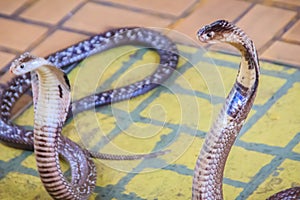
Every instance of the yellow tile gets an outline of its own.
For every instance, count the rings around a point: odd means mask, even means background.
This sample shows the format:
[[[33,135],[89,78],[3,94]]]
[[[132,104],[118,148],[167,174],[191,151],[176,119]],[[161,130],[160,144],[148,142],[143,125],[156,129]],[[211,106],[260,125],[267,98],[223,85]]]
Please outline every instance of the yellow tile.
[[[127,173],[118,169],[112,168],[109,163],[110,162],[119,162],[119,165],[122,165],[129,161],[111,161],[95,160],[95,162],[97,166],[97,180],[96,185],[101,187],[105,187],[109,185],[116,185],[123,177],[127,175]]]
[[[219,75],[219,70],[213,65],[209,63],[203,62],[199,62],[196,66],[187,70],[183,75],[184,80],[188,80],[182,83],[184,83],[183,85],[180,81],[182,80],[176,80],[174,81],[182,87],[189,90],[196,91],[200,91],[210,95],[210,91],[214,95],[221,96],[225,96],[223,81],[220,74]],[[218,86],[217,88],[213,88],[212,86]],[[209,71],[208,68],[212,68]],[[209,90],[212,89],[212,91]]]
[[[0,44],[3,46],[10,48],[16,49],[21,51],[25,50],[28,46],[34,42],[44,34],[47,30],[46,28],[34,25],[30,25],[25,23],[18,22],[11,20],[0,18],[0,26],[6,28],[1,30],[0,40]],[[18,30],[17,32],[15,31]]]
[[[293,149],[294,152],[300,153],[300,143],[298,143]]]
[[[82,0],[69,0],[68,3],[58,0],[46,1],[48,0],[40,0],[27,9],[26,11],[21,14],[21,18],[22,17],[33,20],[40,21],[53,24],[57,23],[65,16],[70,13],[71,10],[75,8],[78,4],[82,2]]]
[[[19,125],[21,125],[32,126],[33,128],[34,120],[34,113],[33,106],[29,106],[31,107],[27,109],[19,116],[14,120],[14,124],[15,123]]]
[[[22,165],[25,167],[30,168],[36,170],[37,170],[36,160],[35,159],[35,155],[33,154],[29,156],[25,159],[24,160],[23,162],[22,160]]]
[[[124,110],[122,111],[128,112],[128,115],[140,105],[148,98],[155,93],[155,89],[151,91],[150,91],[145,94],[139,96],[132,99],[125,100],[117,103],[112,104],[111,107],[113,111],[114,115],[118,115],[117,112],[119,111],[116,109]]]
[[[171,152],[160,157],[163,159],[168,163],[171,164],[178,164],[183,165],[187,167],[193,171],[201,148],[204,140],[194,136],[188,135],[184,133],[180,132],[178,132],[178,136],[168,146],[169,147],[165,148],[171,150]]]
[[[225,177],[242,182],[249,182],[253,176],[258,173],[261,168],[269,163],[273,158],[274,157],[266,154],[261,153],[257,153],[259,152],[245,150],[244,148],[233,146],[228,158],[225,169],[224,173],[224,177]],[[243,160],[241,163],[241,159]],[[252,164],[255,163],[255,165]]]
[[[207,131],[211,122],[214,113],[213,108],[209,101],[193,96],[177,94],[162,93],[146,108],[139,114],[146,118],[154,119],[162,122],[166,122],[180,125],[185,125],[195,129],[199,128],[200,130]]]
[[[22,150],[21,150],[14,148],[10,147],[0,143],[0,159],[3,161],[8,161],[18,156],[22,153]]]
[[[151,51],[147,51],[143,57],[142,60],[140,60],[136,62],[127,69],[117,80],[112,83],[113,87],[116,88],[123,86],[128,85],[137,81],[143,80],[145,77],[151,75],[158,67],[159,60],[159,56],[155,52]],[[127,112],[130,112],[134,110],[146,99],[154,93],[155,93],[155,89],[152,91],[148,92],[145,94],[136,98],[120,102],[122,103],[113,104],[112,107],[115,108],[121,109]],[[185,58],[180,58],[178,64],[177,69],[178,69],[183,66],[186,62]],[[169,86],[170,85],[165,82],[159,87],[164,87],[168,88]],[[179,74],[177,71],[174,71],[172,76],[175,76]]]
[[[269,99],[273,97],[273,95],[277,92],[279,88],[285,84],[286,80],[280,78],[272,77],[274,76],[261,75],[258,90],[257,96],[254,103],[256,105],[264,105]]]
[[[261,199],[265,199],[278,192],[291,187],[300,185],[299,176],[300,162],[291,160],[286,160],[278,167],[277,167],[276,171],[265,180],[254,192],[249,198],[250,200]]]
[[[230,68],[221,66],[218,66],[213,63],[213,61],[209,62],[203,62],[201,61],[194,67],[188,70],[187,71],[184,75],[188,80],[190,84],[194,90],[203,92],[207,94],[221,97],[225,97],[228,94],[232,87],[235,81],[238,71],[235,69]],[[185,86],[181,86],[187,89],[191,89]]]
[[[41,199],[50,200],[52,199],[48,194],[44,188],[42,183],[39,177],[37,177],[30,175],[25,174],[21,174],[17,172],[13,172],[11,173],[10,173],[4,178],[0,180],[0,199],[7,200],[12,199],[16,200],[33,199]]]
[[[228,61],[234,63],[238,68],[238,66],[241,61],[241,57],[239,56],[237,56],[226,54],[210,51],[209,51],[203,55],[206,57],[216,59],[221,61],[223,60]],[[266,62],[260,62],[260,67],[263,69],[272,71],[276,71],[281,72],[281,71],[285,73],[290,74],[294,73],[297,70],[293,68],[290,68],[280,65],[272,63]]]
[[[152,51],[147,51],[141,60],[139,60],[133,64],[123,73],[112,83],[113,88],[117,88],[128,85],[141,80],[150,75],[155,71],[158,66],[159,60],[158,54]],[[121,109],[127,112],[129,112],[135,109],[141,103],[153,93],[152,91],[151,91],[140,97],[134,99],[134,100],[130,99],[120,103],[112,105],[115,108]]]
[[[146,153],[151,152],[156,144],[156,143],[160,141],[162,136],[168,134],[172,131],[169,129],[164,127],[152,125],[150,124],[145,124],[138,122],[135,123],[131,125],[120,134],[115,138],[108,144],[103,148],[103,151],[109,152],[113,153],[118,154],[118,152],[142,153]],[[110,150],[107,149],[109,148]]]
[[[297,69],[292,68],[283,66],[282,65],[278,65],[273,63],[265,62],[260,62],[261,68],[268,70],[273,71],[283,72],[287,74],[291,74],[295,73]]]
[[[177,47],[180,52],[183,51],[181,52],[190,53],[195,53],[200,49],[190,46],[182,45],[178,44]]]
[[[86,111],[88,112],[84,112],[80,113],[73,118],[71,122],[64,127],[63,132],[64,135],[71,138],[74,141],[78,142],[88,149],[99,143],[101,139],[112,131],[117,125],[116,117],[107,115],[92,111]]]
[[[236,199],[236,198],[240,193],[240,191],[241,193],[243,189],[241,188],[234,187],[230,185],[224,184],[223,185],[223,195],[224,199]]]
[[[171,21],[171,20],[151,15],[129,11],[124,9],[115,8],[115,7],[101,5],[93,3],[88,3],[83,7],[70,18],[64,25],[66,27],[82,30],[93,32],[97,33],[97,32],[105,30],[112,27],[137,26],[143,25],[143,27],[166,27]],[[103,23],[99,23],[99,19],[104,19]]]
[[[257,96],[255,102],[256,105],[262,105],[266,103],[273,95],[285,82],[285,80],[283,79],[265,75],[261,75],[260,79],[260,83]],[[204,55],[216,59],[229,61],[236,64],[237,68],[241,60],[240,57],[223,54],[219,53],[209,52]],[[267,63],[265,62],[261,62],[261,68],[274,71],[283,71],[284,73],[291,74],[295,72],[295,69],[289,68],[290,69],[285,69],[284,67],[274,64]],[[226,73],[220,66],[220,72],[225,83],[228,79],[235,78],[236,75],[232,76],[229,76],[229,74],[234,74],[234,71],[230,70],[232,72],[228,72]],[[231,82],[228,83],[230,84],[225,84],[225,88],[231,88]]]
[[[108,79],[119,70],[124,63],[129,60],[131,55],[135,53],[135,48],[130,46],[122,46],[96,55],[86,59],[78,66],[68,75],[73,89],[72,94],[72,98],[75,99],[81,98],[96,92],[101,92],[98,90],[107,90],[112,88],[97,88],[100,86]]]
[[[138,196],[142,198],[149,199],[176,199],[180,200],[185,199],[191,199],[192,176],[187,176],[181,175],[171,171],[159,170],[148,173],[144,173],[142,172],[135,176],[125,187],[125,194],[134,193]],[[145,183],[149,180],[151,180],[151,184]]]
[[[114,87],[119,87],[123,85],[127,85],[138,80],[142,80],[145,77],[149,75],[157,68],[157,64],[155,63],[159,63],[159,58],[158,54],[153,51],[148,51],[143,55],[143,59],[139,60],[132,65],[116,80],[113,82]]]
[[[116,137],[103,147],[100,152],[112,154],[123,155],[130,155],[135,154],[148,153],[153,152],[153,149],[157,142],[160,141],[162,136],[167,134],[171,131],[166,128],[162,128],[157,126],[151,125],[145,126],[145,128],[143,129],[142,126],[144,126],[142,123],[136,123],[131,126]],[[96,162],[98,162],[103,164],[115,170],[125,172],[131,172],[142,160],[124,161],[118,161],[100,160]],[[160,151],[166,150],[166,148],[160,149]],[[139,130],[144,129],[142,131]]]
[[[289,89],[286,95],[285,95],[276,102],[259,121],[256,122],[253,126],[246,134],[241,137],[241,140],[249,142],[260,143],[284,147],[299,131],[300,127],[298,120],[300,117],[300,107],[294,105],[298,105],[300,85],[299,83],[295,83],[293,87]]]
[[[22,6],[27,0],[15,0],[11,1],[0,1],[0,13],[8,14],[12,14],[15,10]]]
[[[222,61],[229,61],[233,63],[238,67],[238,65],[241,61],[241,57],[240,56],[236,56],[227,54],[220,53],[212,51],[208,51],[202,56],[209,58],[216,59]]]
[[[192,86],[192,89],[203,92],[210,95],[214,95],[226,98],[225,94],[227,95],[231,89],[235,81],[238,72],[237,70],[225,67],[217,67],[209,63],[200,62],[197,67],[189,69],[184,75],[188,79]],[[266,103],[274,94],[286,81],[283,79],[271,76],[261,75],[260,79],[260,83],[257,96],[255,100],[255,105],[262,105]],[[191,89],[187,87],[183,86],[185,89]]]

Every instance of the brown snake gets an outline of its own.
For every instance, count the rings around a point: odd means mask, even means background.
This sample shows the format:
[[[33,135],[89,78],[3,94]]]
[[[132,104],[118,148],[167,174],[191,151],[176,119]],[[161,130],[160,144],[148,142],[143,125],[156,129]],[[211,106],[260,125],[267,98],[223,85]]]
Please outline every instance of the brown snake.
[[[17,60],[13,62],[10,69],[14,74],[19,75],[32,71],[32,79],[34,111],[34,149],[38,170],[42,181],[49,194],[56,199],[87,199],[91,193],[86,191],[92,191],[95,185],[96,177],[96,169],[94,164],[87,154],[86,156],[87,160],[86,165],[87,172],[85,177],[81,177],[81,183],[71,184],[65,179],[59,164],[59,152],[58,150],[60,134],[68,113],[71,97],[70,86],[66,80],[65,74],[50,62],[42,58],[35,57],[27,53],[25,53]],[[39,80],[37,82],[33,80]]]
[[[199,155],[195,166],[192,190],[192,200],[219,200],[223,199],[222,184],[224,168],[229,153],[234,142],[242,127],[247,116],[250,111],[256,96],[259,80],[260,68],[257,53],[254,44],[248,36],[239,28],[230,22],[223,20],[219,20],[209,25],[205,26],[198,31],[198,38],[201,42],[210,43],[227,43],[235,47],[241,52],[242,58],[236,81],[228,96],[224,105],[206,136],[205,141]],[[274,195],[268,199],[281,200],[300,199],[300,187],[296,187],[285,190]]]
[[[47,57],[47,61],[27,54],[23,55],[13,63],[11,70],[19,74],[31,69],[32,68],[24,68],[30,64],[35,67],[39,64],[46,64],[39,73],[31,73],[31,81],[29,73],[14,78],[4,89],[1,95],[0,101],[1,105],[0,110],[0,140],[7,145],[19,148],[32,150],[34,144],[39,171],[46,188],[54,199],[87,199],[93,190],[95,185],[96,173],[95,167],[91,158],[122,160],[139,159],[153,157],[166,153],[168,151],[147,154],[135,155],[113,155],[87,151],[75,143],[59,134],[66,114],[75,114],[84,110],[135,97],[144,93],[158,86],[170,76],[176,67],[178,61],[178,57],[176,45],[167,38],[158,32],[142,28],[121,28],[108,31],[102,34],[96,35],[86,40],[55,53]],[[68,99],[64,99],[66,109],[53,109],[52,104],[56,108],[58,104],[55,100],[56,97],[68,97],[68,82],[66,77],[58,70],[52,66],[61,68],[77,62],[89,56],[114,47],[127,44],[142,45],[157,50],[160,57],[160,64],[153,74],[140,81],[124,87],[110,90],[83,98],[72,103],[71,109],[67,104]],[[11,109],[17,100],[30,86],[32,85],[35,113],[35,134],[39,136],[33,136],[33,132],[22,127],[15,125],[9,120]],[[71,184],[66,180],[61,172],[58,157],[58,155],[63,157],[69,163],[71,170]],[[49,77],[54,84],[38,86],[41,81]],[[54,96],[49,95],[45,92],[38,92],[43,88],[52,87]],[[50,103],[36,103],[42,100],[48,99]],[[45,114],[55,112],[52,117]],[[40,108],[40,106],[50,106],[51,108]],[[46,119],[43,121],[36,121],[42,118]],[[41,94],[45,96],[38,97]],[[21,72],[17,72],[19,68]]]

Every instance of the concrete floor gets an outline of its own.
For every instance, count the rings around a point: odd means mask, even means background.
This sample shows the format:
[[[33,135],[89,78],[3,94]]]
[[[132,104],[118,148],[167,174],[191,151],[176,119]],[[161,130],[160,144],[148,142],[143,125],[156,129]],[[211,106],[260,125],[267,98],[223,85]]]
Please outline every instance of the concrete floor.
[[[9,63],[22,52],[29,51],[40,56],[44,56],[95,34],[114,27],[131,26],[156,27],[167,33],[178,45],[181,57],[178,70],[164,85],[144,95],[134,99],[80,114],[66,124],[63,133],[88,148],[102,152],[122,154],[145,153],[161,150],[170,149],[171,153],[154,159],[139,161],[96,161],[98,172],[97,186],[91,199],[190,199],[193,171],[196,159],[203,142],[204,137],[235,79],[240,58],[236,51],[226,45],[204,46],[196,40],[195,34],[200,27],[215,20],[223,18],[232,21],[245,30],[255,43],[261,60],[261,83],[255,104],[231,152],[226,166],[224,178],[224,199],[263,199],[283,189],[300,185],[300,107],[298,101],[300,97],[300,56],[300,1],[296,0],[205,0],[180,0],[176,1],[168,0],[141,1],[127,0],[121,1],[111,0],[70,0],[66,1],[52,0],[0,0],[0,83],[6,83],[12,76],[7,71]],[[73,90],[73,100],[91,93],[124,85],[142,78],[153,71],[159,58],[155,52],[129,46],[114,49],[85,60],[69,74]],[[32,152],[10,148],[0,144],[0,199],[50,199],[39,180],[34,157]],[[33,126],[33,109],[30,107],[15,120],[17,124]],[[27,94],[23,99],[26,103],[31,97]],[[63,163],[64,170],[68,170],[67,165]]]

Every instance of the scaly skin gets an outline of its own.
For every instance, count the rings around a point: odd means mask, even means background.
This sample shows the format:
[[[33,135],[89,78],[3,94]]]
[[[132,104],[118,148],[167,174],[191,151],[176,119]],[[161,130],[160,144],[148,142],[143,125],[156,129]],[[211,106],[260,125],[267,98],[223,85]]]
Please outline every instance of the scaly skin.
[[[242,59],[236,81],[225,102],[216,120],[210,130],[207,134],[195,166],[193,184],[192,199],[197,200],[219,200],[223,199],[222,184],[224,168],[226,163],[227,158],[232,146],[236,139],[253,104],[257,91],[259,80],[259,62],[256,50],[254,45],[250,38],[239,28],[233,24],[224,20],[219,20],[209,25],[205,26],[198,31],[198,37],[201,42],[214,43],[220,42],[229,44],[237,48],[241,53]],[[300,188],[296,187],[278,193],[269,198],[273,200],[286,199],[284,200],[300,199]]]
[[[55,199],[69,199],[80,200],[87,199],[94,189],[96,180],[96,168],[93,162],[83,149],[78,146],[70,151],[75,154],[77,159],[72,162],[78,162],[78,166],[83,165],[82,170],[78,170],[79,174],[77,174],[76,183],[69,183],[63,175],[59,162],[59,144],[61,136],[61,131],[67,116],[69,108],[71,96],[69,83],[66,80],[64,72],[59,69],[49,62],[42,58],[35,57],[25,52],[19,59],[12,63],[10,70],[17,75],[21,75],[31,71],[33,76],[37,77],[39,81],[38,82],[32,81],[33,86],[34,112],[34,150],[39,173],[44,186],[50,195]]]
[[[73,102],[69,112],[68,117],[85,110],[136,97],[145,93],[158,86],[171,76],[178,63],[178,52],[176,46],[171,40],[159,33],[149,29],[132,27],[134,28],[123,28],[110,30],[102,34],[97,35],[50,55],[46,59],[59,68],[70,68],[69,66],[80,61],[85,58],[100,52],[122,45],[141,45],[147,48],[151,48],[157,51],[160,57],[160,64],[153,74],[140,81],[127,86],[106,91],[88,96]],[[31,74],[25,74],[15,78],[3,89],[3,93],[0,97],[0,141],[5,144],[13,147],[28,150],[33,150],[33,132],[22,127],[14,124],[10,120],[11,110],[16,101],[31,87]],[[158,152],[149,154],[133,155],[117,155],[103,154],[95,152],[89,152],[90,156],[95,158],[115,160],[127,160],[154,157],[167,152]],[[71,142],[69,139],[63,139],[67,142]]]
[[[160,64],[153,74],[140,81],[124,87],[111,90],[89,96],[74,102],[68,110],[68,117],[81,111],[132,98],[141,95],[158,86],[170,76],[177,65],[178,59],[178,52],[176,46],[169,39],[157,32],[148,29],[140,28],[123,28],[108,31],[102,34],[94,36],[86,40],[55,53],[47,57],[47,61],[51,62],[51,65],[60,68],[68,67],[70,69],[69,65],[72,65],[91,55],[104,51],[117,46],[129,44],[134,45],[142,45],[148,48],[152,48],[156,50],[160,57]],[[156,157],[169,151],[156,152],[148,154],[132,155],[114,155],[88,151],[83,149],[75,143],[68,139],[62,136],[56,137],[57,131],[49,132],[49,136],[54,137],[56,150],[49,153],[52,157],[55,153],[56,164],[58,162],[57,155],[61,156],[70,164],[72,176],[72,180],[69,186],[61,179],[58,183],[65,185],[63,191],[68,191],[67,196],[74,198],[85,199],[93,189],[94,185],[95,171],[91,158],[96,158],[114,160],[129,160]],[[26,92],[32,84],[34,104],[35,108],[38,97],[39,86],[38,88],[39,80],[36,73],[27,73],[14,78],[6,87],[2,88],[2,93],[0,99],[0,138],[1,142],[10,146],[28,150],[33,150],[34,146],[38,148],[36,152],[44,156],[39,147],[39,142],[34,142],[34,136],[33,132],[22,127],[14,124],[10,120],[11,110],[18,98]],[[53,193],[50,185],[49,193],[54,197],[65,199],[64,195]],[[59,165],[52,165],[56,172],[60,172]],[[37,132],[47,130],[43,126],[34,131]],[[43,162],[38,170],[43,174]],[[60,77],[60,81],[66,81],[65,77]],[[23,59],[21,62],[25,63],[30,60]],[[61,125],[58,125],[57,130],[61,130]],[[43,181],[48,188],[47,181]],[[84,190],[84,195],[79,192]],[[83,182],[89,180],[87,184]],[[60,95],[60,90],[57,94]]]

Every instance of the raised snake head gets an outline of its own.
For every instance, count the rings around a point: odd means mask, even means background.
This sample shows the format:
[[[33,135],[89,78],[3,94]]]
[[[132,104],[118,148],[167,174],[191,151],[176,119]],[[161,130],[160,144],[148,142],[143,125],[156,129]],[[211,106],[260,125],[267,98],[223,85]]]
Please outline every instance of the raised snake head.
[[[34,70],[42,65],[47,65],[51,64],[46,60],[42,58],[32,55],[28,52],[23,53],[25,54],[20,55],[20,57],[14,60],[11,65],[10,68],[10,72],[15,74],[17,75],[21,75]]]
[[[211,43],[228,42],[230,38],[231,41],[233,39],[229,36],[233,36],[234,28],[234,26],[229,22],[225,20],[219,20],[203,27],[198,31],[197,35],[198,39],[202,42],[209,43]]]

